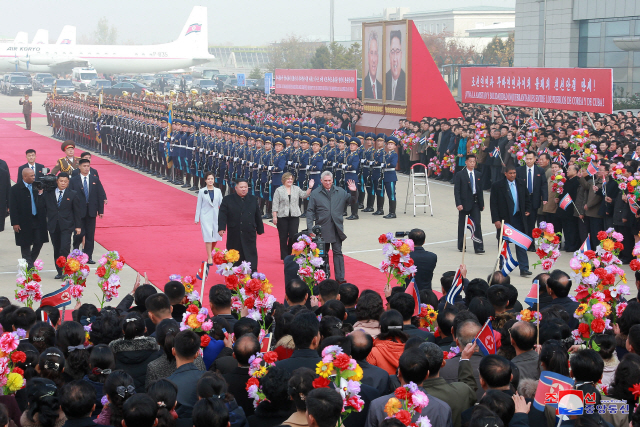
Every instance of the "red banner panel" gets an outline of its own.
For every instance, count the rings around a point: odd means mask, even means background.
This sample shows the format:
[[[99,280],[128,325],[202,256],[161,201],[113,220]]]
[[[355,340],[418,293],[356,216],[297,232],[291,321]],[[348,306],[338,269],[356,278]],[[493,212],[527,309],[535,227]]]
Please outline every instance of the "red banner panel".
[[[303,69],[275,69],[275,93],[308,96],[317,96],[347,98],[353,99],[357,97],[357,74],[356,70]]]
[[[590,68],[525,68],[503,67],[461,67],[461,84],[462,102],[498,105],[504,105],[604,113],[613,113],[613,88],[612,69]]]

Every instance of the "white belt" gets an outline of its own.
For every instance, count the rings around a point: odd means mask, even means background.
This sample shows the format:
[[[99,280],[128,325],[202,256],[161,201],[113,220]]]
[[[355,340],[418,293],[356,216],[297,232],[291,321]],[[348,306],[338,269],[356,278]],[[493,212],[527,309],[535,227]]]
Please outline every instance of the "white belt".
[[[188,150],[194,151],[195,149],[195,147],[192,147],[186,146],[184,147]]]
[[[397,169],[393,168],[385,168],[384,170],[385,172],[390,171],[394,171]]]
[[[313,171],[309,172],[309,174],[319,174],[322,172],[318,171]]]
[[[377,169],[381,169],[383,167],[379,166],[373,166],[373,168]]]

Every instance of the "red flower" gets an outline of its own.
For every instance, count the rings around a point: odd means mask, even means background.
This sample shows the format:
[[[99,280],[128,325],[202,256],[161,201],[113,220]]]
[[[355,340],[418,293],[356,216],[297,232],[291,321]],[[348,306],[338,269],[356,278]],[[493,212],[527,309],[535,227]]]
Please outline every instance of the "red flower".
[[[577,300],[581,300],[589,296],[589,293],[586,287],[582,285],[580,285],[576,290],[576,298]]]
[[[534,228],[532,231],[532,237],[535,239],[540,237],[542,233],[542,230],[539,228]]]
[[[383,234],[379,236],[378,241],[380,244],[384,244],[387,243],[387,238],[385,234]]]
[[[605,275],[602,280],[602,285],[610,285],[614,284],[615,278],[615,274],[611,273],[609,273]]]
[[[96,273],[98,276],[102,278],[106,274],[106,270],[104,266],[101,266],[97,268]]]
[[[56,265],[61,268],[65,266],[66,262],[66,258],[64,256],[60,256],[56,261]]]
[[[603,293],[605,296],[605,302],[608,302],[612,299],[611,294],[609,289],[605,289],[603,292]]]
[[[213,256],[213,260],[214,264],[219,265],[225,263],[224,253],[221,251],[217,251],[219,252],[215,252]]]
[[[624,245],[620,242],[615,242],[614,245],[614,250],[622,251],[624,249]]]
[[[590,260],[596,258],[597,255],[596,255],[595,251],[591,250],[588,250],[584,252],[584,255],[588,257],[589,259]]]
[[[274,351],[270,351],[263,354],[263,359],[266,363],[270,364],[275,363],[278,359],[278,354]]]
[[[244,306],[248,309],[253,309],[255,304],[255,301],[253,297],[247,297],[244,301]]]
[[[560,242],[560,237],[557,235],[555,235],[553,240],[553,244],[559,244]]]
[[[589,338],[590,332],[589,327],[590,326],[585,323],[580,323],[578,329],[578,330],[583,338]]]
[[[638,259],[633,259],[630,263],[629,265],[632,271],[636,271],[640,270],[640,261],[636,260]]]
[[[120,262],[124,265],[125,264],[125,260],[123,256],[120,256],[119,260],[118,258],[118,262]]]
[[[11,354],[11,361],[14,363],[21,363],[26,362],[26,355],[24,352],[20,351],[15,351],[15,352]]]
[[[400,399],[404,399],[406,400],[408,398],[409,394],[408,390],[405,387],[401,386],[396,389],[394,393],[396,398]]]
[[[395,254],[390,257],[390,263],[394,265],[397,265],[400,261],[400,254]]]
[[[314,379],[312,383],[314,389],[315,388],[328,388],[330,382],[328,379],[321,377],[317,377],[319,378]]]
[[[359,412],[361,411],[363,406],[364,406],[364,401],[362,400],[357,396],[352,396],[347,399],[346,405],[353,408],[357,411]]]
[[[229,289],[234,291],[237,287],[238,283],[238,279],[236,275],[225,276],[225,286]]]
[[[409,260],[405,263],[404,264],[405,267],[410,267],[414,265],[414,261],[413,258],[409,258]]]
[[[606,232],[604,231],[599,231],[597,235],[597,239],[601,241],[607,239],[608,236]]]
[[[64,269],[64,274],[66,275],[70,275],[74,274],[74,272],[69,266],[65,266]]]
[[[245,285],[245,289],[249,291],[251,293],[257,293],[261,290],[262,286],[262,284],[260,280],[256,279],[252,279]]]
[[[593,273],[600,279],[602,279],[607,276],[607,271],[603,268],[596,268]]]
[[[38,282],[42,281],[41,280],[40,276],[36,273],[33,273],[32,276],[32,280]]]
[[[205,334],[201,336],[201,347],[205,348],[206,347],[208,346],[211,341],[211,338],[206,334]]]
[[[24,375],[24,371],[20,368],[18,367],[14,367],[12,371],[13,373],[17,373],[21,375]]]
[[[346,354],[342,353],[335,358],[333,362],[334,367],[343,370],[348,368],[351,358]]]
[[[640,383],[635,383],[631,388],[630,386],[629,391],[631,391],[634,397],[634,399],[636,399],[640,398]]]
[[[601,333],[604,331],[605,327],[605,323],[603,319],[594,319],[591,323],[591,329],[592,329],[594,333]]]
[[[196,305],[192,304],[188,306],[186,311],[192,314],[197,314],[199,313],[199,309]]]
[[[404,410],[400,410],[399,412],[395,414],[395,418],[402,422],[405,426],[407,426],[411,423],[412,419],[411,415],[408,411]]]
[[[246,389],[248,390],[251,386],[255,385],[259,387],[260,385],[259,380],[256,378],[250,377],[252,378],[249,378],[246,385]]]
[[[540,257],[538,258],[543,258],[547,255],[546,252],[545,252],[540,248],[539,247],[536,251],[536,254]]]
[[[613,257],[613,256],[610,252],[606,252],[602,255],[601,259],[606,263],[610,263],[612,261]]]

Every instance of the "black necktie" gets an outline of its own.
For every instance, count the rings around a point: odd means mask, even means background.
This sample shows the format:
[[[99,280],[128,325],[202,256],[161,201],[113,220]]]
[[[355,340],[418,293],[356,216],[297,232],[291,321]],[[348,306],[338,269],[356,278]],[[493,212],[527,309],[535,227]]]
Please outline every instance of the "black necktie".
[[[59,191],[59,196],[57,200],[57,206],[59,207],[61,203],[63,195],[63,192],[61,191]]]

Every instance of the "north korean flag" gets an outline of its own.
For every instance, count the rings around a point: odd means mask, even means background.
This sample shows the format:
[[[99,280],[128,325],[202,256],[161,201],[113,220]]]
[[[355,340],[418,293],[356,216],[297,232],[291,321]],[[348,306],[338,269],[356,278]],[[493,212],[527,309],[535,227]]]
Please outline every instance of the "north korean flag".
[[[413,316],[416,316],[420,314],[420,299],[419,292],[416,287],[415,284],[415,279],[412,279],[408,286],[407,285],[406,292],[407,294],[411,295],[414,300],[414,306],[415,304]]]
[[[638,205],[633,200],[629,199],[629,203],[630,209],[635,216],[638,212]]]
[[[208,276],[209,268],[209,267],[206,261],[203,261],[196,275],[198,280],[204,280],[202,279],[206,276]]]
[[[525,234],[521,232],[514,227],[506,223],[505,222],[503,232],[503,239],[513,243],[527,250],[533,241],[533,239]]]
[[[538,280],[534,280],[532,284],[531,288],[524,300],[529,306],[530,307],[537,303],[538,298],[539,286],[539,282]]]
[[[474,341],[485,356],[491,354],[496,354],[496,344],[494,332],[491,325],[491,319],[488,319],[478,335],[476,337]]]
[[[541,373],[533,404],[535,408],[543,412],[546,404],[556,408],[557,408],[558,398],[558,393],[563,390],[569,390],[573,388],[575,382],[571,378],[549,371],[543,371]]]
[[[58,308],[66,306],[71,304],[71,296],[69,291],[70,285],[69,283],[58,290],[48,294],[44,295],[41,301],[40,306],[53,306],[54,308]]]
[[[567,193],[561,200],[559,206],[564,210],[566,210],[571,203],[573,203],[573,201],[570,195],[570,194]]]
[[[587,172],[588,172],[590,176],[594,176],[598,171],[598,167],[594,162],[592,159],[587,167]]]

